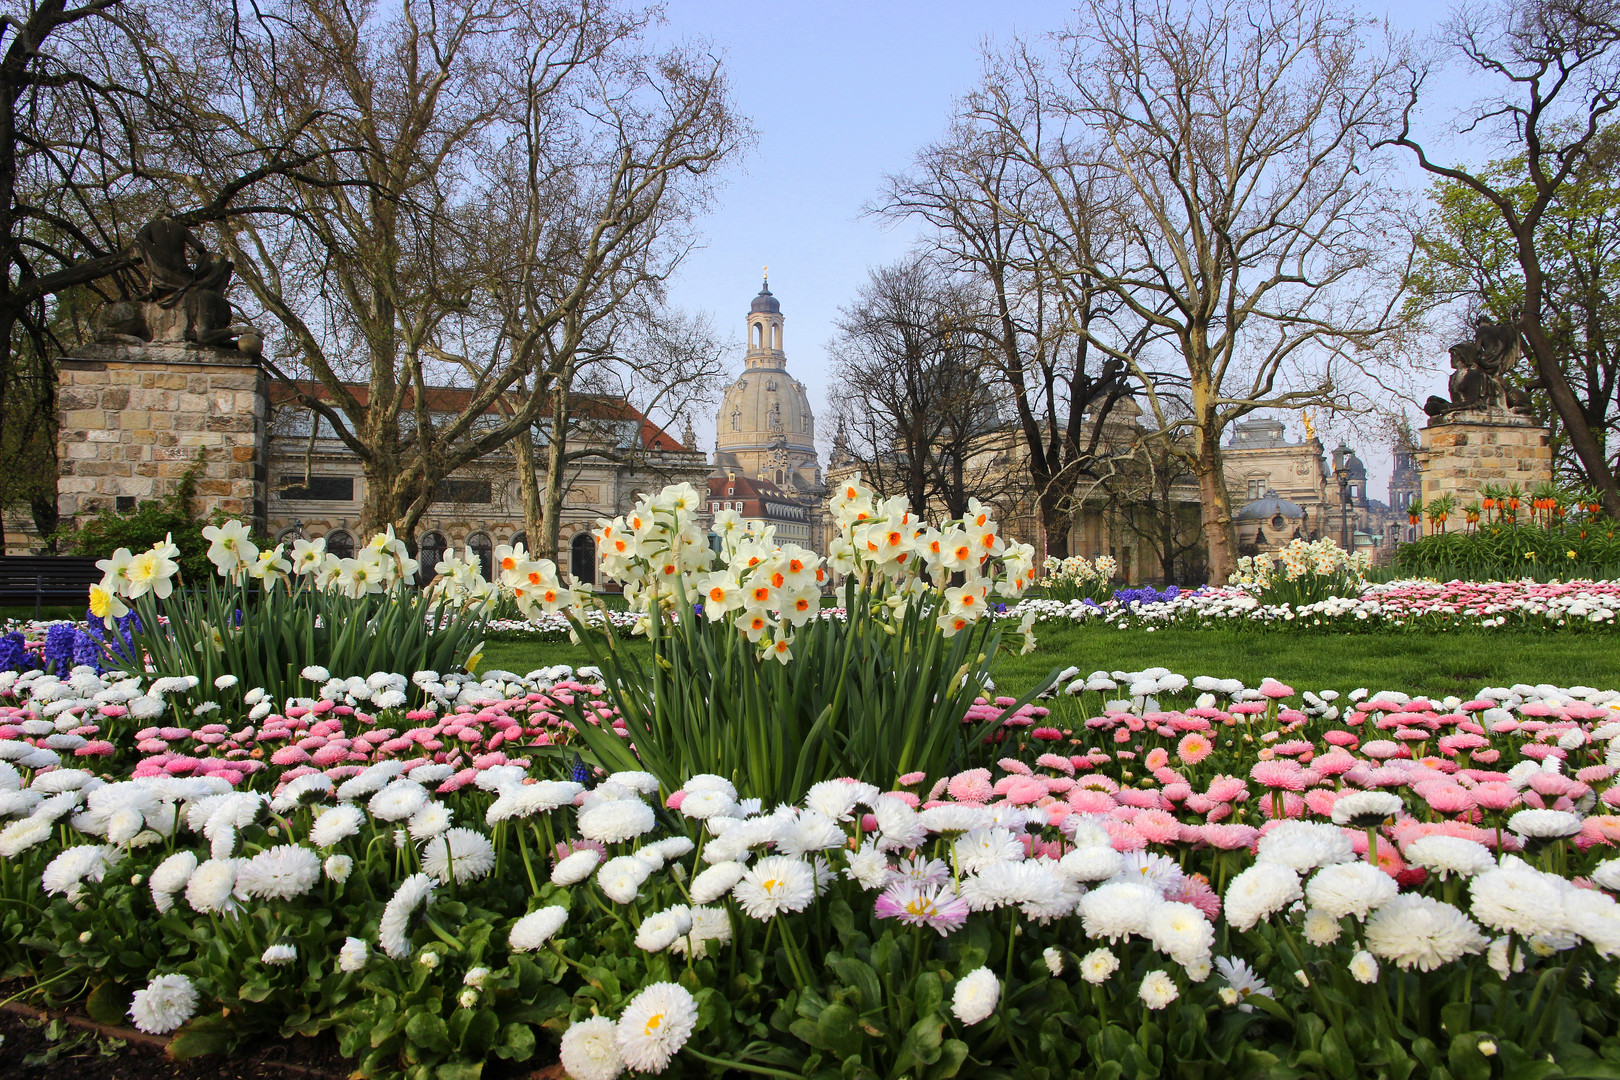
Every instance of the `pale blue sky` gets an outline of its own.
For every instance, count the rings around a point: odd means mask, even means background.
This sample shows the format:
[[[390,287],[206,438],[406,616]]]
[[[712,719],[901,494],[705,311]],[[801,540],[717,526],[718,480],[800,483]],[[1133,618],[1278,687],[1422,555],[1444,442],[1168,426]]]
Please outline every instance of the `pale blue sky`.
[[[703,37],[723,52],[738,106],[758,130],[758,145],[720,190],[716,210],[700,223],[706,245],[691,255],[672,285],[673,300],[687,309],[706,311],[734,346],[734,366],[740,371],[745,313],[759,286],[760,266],[770,265],[772,290],[782,303],[789,370],[807,384],[817,416],[825,416],[827,375],[826,349],[839,308],[849,302],[871,267],[902,256],[914,233],[860,212],[879,192],[883,176],[906,168],[918,148],[944,133],[953,102],[976,83],[982,44],[1057,30],[1075,9],[1072,3],[890,0],[764,3],[729,0],[670,0],[665,35]],[[1393,10],[1391,18],[1404,30],[1423,34],[1450,9],[1446,3],[1418,0]],[[694,418],[703,449],[713,450],[713,415]],[[1387,466],[1373,454],[1368,464],[1387,478]],[[1384,478],[1374,475],[1372,494],[1381,498]]]

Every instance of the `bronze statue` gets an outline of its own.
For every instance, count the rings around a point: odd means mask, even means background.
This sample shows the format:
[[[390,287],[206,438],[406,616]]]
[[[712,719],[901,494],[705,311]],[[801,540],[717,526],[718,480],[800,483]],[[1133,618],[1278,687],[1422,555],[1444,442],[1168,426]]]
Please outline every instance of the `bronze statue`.
[[[185,224],[174,218],[158,218],[141,227],[136,236],[133,255],[147,273],[148,290],[134,300],[109,303],[100,315],[98,340],[131,344],[155,342],[190,342],[257,353],[263,342],[257,330],[244,322],[234,322],[231,305],[225,294],[235,266],[227,259],[216,258]]]
[[[1520,358],[1520,337],[1517,326],[1518,314],[1516,310],[1508,322],[1497,324],[1482,314],[1475,322],[1475,340],[1453,344],[1450,349],[1452,372],[1448,381],[1449,400],[1432,395],[1425,404],[1425,411],[1432,419],[1462,410],[1502,408],[1522,413],[1530,413],[1530,399],[1527,391],[1509,385],[1504,378]]]

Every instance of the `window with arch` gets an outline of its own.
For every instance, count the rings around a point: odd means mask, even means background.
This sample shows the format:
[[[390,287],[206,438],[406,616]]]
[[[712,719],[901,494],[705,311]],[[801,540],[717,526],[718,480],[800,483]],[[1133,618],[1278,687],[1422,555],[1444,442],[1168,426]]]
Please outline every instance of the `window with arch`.
[[[355,546],[353,537],[346,531],[340,529],[326,533],[326,551],[340,558],[350,558],[354,556]]]
[[[731,430],[736,431],[740,430],[741,412],[740,408],[735,408],[731,415]]]
[[[528,540],[526,531],[520,530],[511,537],[510,546],[515,548],[521,545],[527,549],[528,547]]]
[[[422,566],[417,577],[422,581],[429,581],[435,574],[437,564],[442,561],[447,549],[447,542],[443,534],[436,531],[429,531],[418,540],[418,560]]]
[[[296,540],[301,538],[302,534],[299,529],[290,527],[280,531],[276,537],[276,543],[290,545]]]
[[[478,532],[468,536],[467,545],[479,560],[483,576],[487,579],[492,578],[493,564],[493,546],[491,538],[487,533]]]
[[[586,583],[594,585],[596,581],[596,546],[594,538],[588,531],[582,531],[575,534],[570,543],[570,572],[574,583]]]
[[[778,325],[773,327],[771,331],[773,344],[773,348],[779,352],[782,348],[782,327]]]

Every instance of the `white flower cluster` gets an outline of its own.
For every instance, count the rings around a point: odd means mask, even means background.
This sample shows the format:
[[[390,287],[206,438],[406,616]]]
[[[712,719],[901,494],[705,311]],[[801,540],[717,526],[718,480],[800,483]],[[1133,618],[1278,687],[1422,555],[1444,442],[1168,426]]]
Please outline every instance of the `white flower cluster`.
[[[786,663],[792,658],[793,631],[820,615],[820,596],[831,574],[855,575],[863,586],[878,589],[896,618],[927,594],[937,599],[937,625],[949,637],[984,618],[991,592],[1013,598],[1034,582],[1033,548],[1002,539],[987,507],[971,499],[966,517],[933,527],[913,513],[903,495],[880,500],[856,478],[842,485],[828,501],[838,528],[826,559],[794,544],[777,545],[773,528],[754,531],[735,510],[716,513],[712,530],[721,540],[718,554],[710,548],[699,520],[703,504],[696,490],[686,484],[667,487],[656,496],[643,496],[628,515],[600,522],[595,533],[606,576],[623,583],[629,607],[647,619],[664,616],[683,596],[712,621],[727,620],[763,653]],[[960,573],[961,584],[949,584]]]
[[[1078,556],[1070,556],[1060,559],[1049,555],[1042,565],[1043,583],[1049,587],[1082,586],[1092,584],[1107,584],[1118,577],[1118,562],[1112,555],[1098,555],[1094,561]]]
[[[1239,559],[1237,571],[1227,584],[1255,593],[1263,593],[1281,580],[1294,582],[1311,575],[1319,577],[1347,576],[1359,586],[1372,563],[1366,552],[1347,553],[1330,538],[1308,541],[1297,537],[1275,552],[1263,552],[1254,556],[1244,556]]]
[[[337,591],[352,597],[386,591],[396,582],[412,583],[419,568],[403,541],[395,538],[392,527],[374,536],[355,557],[341,558],[326,550],[325,538],[295,540],[288,558],[284,543],[262,552],[250,539],[250,530],[242,521],[233,520],[201,530],[210,545],[207,555],[220,576],[237,584],[248,578],[270,584],[307,576],[322,591]],[[150,593],[161,600],[171,595],[179,570],[179,548],[168,537],[140,555],[119,547],[111,557],[96,562],[104,577],[89,589],[91,614],[104,620],[107,626],[129,612],[126,602]]]
[[[514,546],[498,545],[493,552],[494,583],[484,579],[480,558],[468,547],[460,556],[448,551],[435,568],[437,576],[429,590],[430,595],[443,598],[457,606],[488,610],[500,596],[512,596],[525,619],[533,619],[574,607],[578,599],[573,592],[561,586],[553,560],[536,558],[520,543]]]

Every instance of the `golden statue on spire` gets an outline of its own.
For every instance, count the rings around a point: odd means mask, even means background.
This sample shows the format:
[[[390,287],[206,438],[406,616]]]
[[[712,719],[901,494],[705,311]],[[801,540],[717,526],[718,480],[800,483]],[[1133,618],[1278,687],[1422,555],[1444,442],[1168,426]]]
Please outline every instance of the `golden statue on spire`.
[[[762,266],[762,277],[764,286],[768,289],[768,265]]]
[[[1310,411],[1303,409],[1302,413],[1305,432],[1307,441],[1315,439],[1316,435]]]

